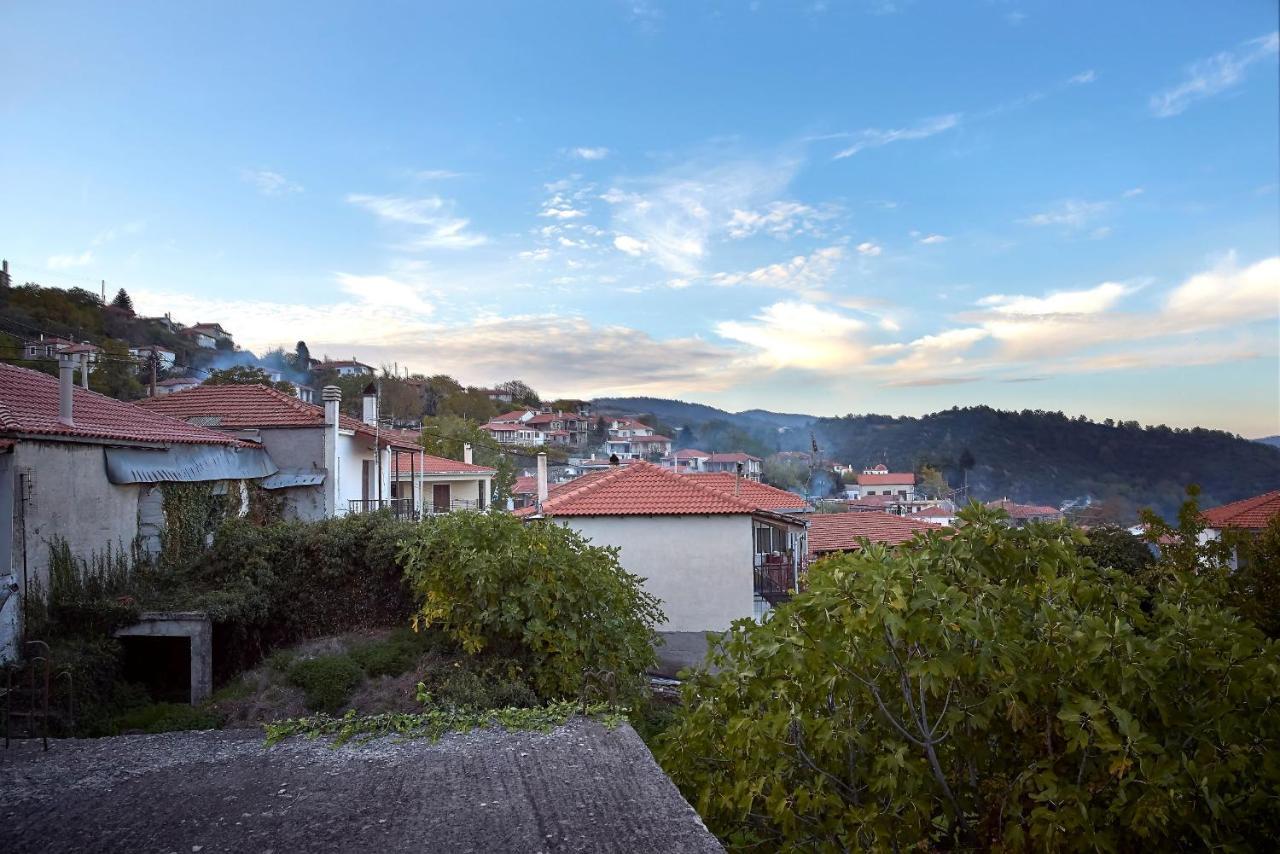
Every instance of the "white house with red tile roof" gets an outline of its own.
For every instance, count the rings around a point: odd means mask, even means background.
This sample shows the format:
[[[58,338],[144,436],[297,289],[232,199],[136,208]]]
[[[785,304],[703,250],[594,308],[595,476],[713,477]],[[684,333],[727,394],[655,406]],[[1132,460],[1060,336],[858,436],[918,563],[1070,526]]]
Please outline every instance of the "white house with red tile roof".
[[[1275,518],[1280,515],[1280,489],[1204,510],[1201,514],[1201,518],[1206,527],[1201,537],[1202,541],[1219,540],[1233,535],[1239,537],[1255,537],[1268,527]],[[1232,546],[1231,564],[1234,569],[1238,561],[1236,549]]]
[[[957,511],[951,501],[922,507],[909,514],[908,518],[914,519],[938,525],[951,526],[955,524],[957,517]]]
[[[805,520],[761,506],[758,492],[743,490],[738,494],[716,481],[700,481],[696,475],[681,475],[641,460],[587,475],[549,489],[543,503],[515,512],[523,518],[551,520],[569,526],[597,545],[617,546],[623,568],[644,578],[645,589],[661,600],[666,620],[659,630],[676,634],[726,631],[734,620],[762,616],[774,603],[792,594],[806,550]],[[762,503],[777,504],[777,496],[768,496]]]
[[[846,485],[845,489],[846,497],[855,500],[862,499],[872,496],[891,496],[898,500],[907,501],[915,501],[915,475],[911,472],[891,472],[885,464],[865,467],[857,477],[855,483]]]
[[[710,472],[723,472],[736,474],[740,471],[744,477],[757,481],[762,480],[762,459],[743,452],[730,452],[728,453],[712,453],[703,463],[704,470]]]
[[[648,459],[658,459],[671,453],[672,441],[669,437],[658,435],[653,428],[635,419],[623,417],[614,417],[607,421],[607,439],[601,449],[605,457],[616,457],[621,461]]]
[[[696,449],[680,449],[662,458],[660,464],[665,468],[670,468],[680,472],[705,472],[705,462],[711,457],[710,453]]]
[[[987,502],[985,506],[989,508],[1003,510],[1008,515],[1007,524],[1012,527],[1020,528],[1031,522],[1058,522],[1063,520],[1063,513],[1056,507],[1041,505],[1021,504],[1005,498],[997,501]]]
[[[376,509],[390,509],[402,514],[412,513],[421,503],[421,497],[395,499],[391,487],[393,450],[416,453],[419,446],[396,431],[380,428],[371,414],[367,422],[339,414],[340,393],[334,386],[327,387],[324,407],[306,403],[290,395],[261,385],[206,385],[138,402],[140,407],[262,443],[282,470],[262,484],[266,488],[280,491],[287,518],[310,520]],[[373,395],[366,395],[366,414],[370,414]]]
[[[474,464],[471,444],[464,444],[462,461],[427,454],[420,445],[415,451],[397,447],[392,449],[391,470],[391,490],[393,499],[410,499],[418,515],[443,513],[461,509],[486,510],[491,506],[492,484],[497,469]]]
[[[0,585],[17,583],[24,596],[29,586],[48,591],[48,569],[51,543],[64,540],[73,555],[83,560],[109,549],[128,549],[137,541],[145,548],[157,549],[164,524],[162,482],[220,481],[239,492],[240,482],[272,476],[278,468],[261,445],[149,411],[76,386],[73,379],[76,357],[63,355],[59,378],[7,364],[0,364],[0,526]],[[0,661],[11,655],[21,597],[14,596],[0,611]]]
[[[374,367],[353,359],[347,360],[325,360],[312,367],[312,372],[323,373],[331,371],[342,377],[355,376],[372,376],[376,372]]]

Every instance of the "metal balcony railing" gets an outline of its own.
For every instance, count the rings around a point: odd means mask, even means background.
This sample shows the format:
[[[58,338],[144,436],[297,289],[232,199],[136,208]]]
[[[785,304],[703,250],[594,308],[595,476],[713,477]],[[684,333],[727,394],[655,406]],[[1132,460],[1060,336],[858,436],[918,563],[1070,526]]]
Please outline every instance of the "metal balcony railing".
[[[789,599],[795,594],[798,569],[790,554],[782,553],[757,554],[754,567],[754,594],[773,606]]]
[[[417,518],[411,498],[394,498],[392,499],[355,499],[349,500],[348,513],[353,514],[372,513],[382,511],[390,511],[396,518],[405,519]]]

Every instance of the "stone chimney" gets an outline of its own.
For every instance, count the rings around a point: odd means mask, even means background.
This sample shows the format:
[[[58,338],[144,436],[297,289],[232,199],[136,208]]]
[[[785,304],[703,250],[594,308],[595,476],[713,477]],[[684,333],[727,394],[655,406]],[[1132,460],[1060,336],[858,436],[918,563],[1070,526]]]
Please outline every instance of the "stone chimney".
[[[537,470],[536,477],[537,499],[539,506],[547,500],[549,490],[548,485],[547,456],[545,452],[540,452],[537,456]]]
[[[378,412],[378,408],[377,389],[375,383],[369,383],[365,388],[363,392],[363,400],[362,419],[365,424],[369,426],[377,426]]]
[[[464,443],[463,448],[463,462],[469,465],[473,463],[473,446],[469,443]]]
[[[73,414],[74,374],[78,360],[77,356],[73,354],[59,354],[59,409],[58,422],[68,426],[74,425]]]

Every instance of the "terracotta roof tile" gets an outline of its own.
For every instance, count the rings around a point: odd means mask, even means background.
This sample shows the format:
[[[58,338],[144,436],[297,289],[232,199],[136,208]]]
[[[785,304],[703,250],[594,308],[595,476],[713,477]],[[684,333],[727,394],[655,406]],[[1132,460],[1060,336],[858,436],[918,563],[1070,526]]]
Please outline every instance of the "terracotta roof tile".
[[[686,472],[681,475],[703,485],[708,486],[729,495],[736,495],[762,508],[779,512],[808,512],[811,508],[805,498],[794,493],[757,482],[748,478],[739,478],[735,474],[726,472],[713,473],[693,472]]]
[[[0,432],[72,438],[106,439],[129,442],[232,445],[239,446],[246,444],[227,434],[189,424],[184,421],[154,412],[145,411],[136,406],[78,387],[73,388],[72,426],[59,423],[59,379],[46,374],[7,364],[0,364]]]
[[[912,472],[899,473],[887,472],[872,474],[858,474],[857,483],[862,486],[907,485],[915,485],[915,476]]]
[[[1045,505],[1024,505],[1005,499],[989,502],[985,506],[994,509],[1002,509],[1013,519],[1029,519],[1037,517],[1048,517],[1059,520],[1062,516],[1061,511],[1057,508]]]
[[[1266,527],[1274,517],[1280,513],[1280,490],[1277,490],[1205,510],[1201,517],[1210,528],[1239,528],[1251,530],[1260,530]]]
[[[410,473],[492,475],[497,471],[490,467],[476,465],[428,454],[420,454],[413,450],[406,449],[403,453],[393,453],[391,468],[393,476],[397,477],[401,475],[408,476]]]
[[[748,500],[699,483],[686,475],[681,475],[646,462],[635,462],[630,464],[592,473],[557,486],[542,505],[543,514],[549,516],[705,515],[733,515],[746,514],[779,515]],[[518,516],[529,516],[537,511],[530,507],[515,511]]]
[[[817,514],[809,518],[808,542],[810,554],[815,555],[832,552],[857,550],[860,546],[859,540],[865,538],[873,542],[895,545],[909,541],[919,532],[936,531],[940,530],[937,525],[910,518],[877,512],[852,512],[848,513]]]

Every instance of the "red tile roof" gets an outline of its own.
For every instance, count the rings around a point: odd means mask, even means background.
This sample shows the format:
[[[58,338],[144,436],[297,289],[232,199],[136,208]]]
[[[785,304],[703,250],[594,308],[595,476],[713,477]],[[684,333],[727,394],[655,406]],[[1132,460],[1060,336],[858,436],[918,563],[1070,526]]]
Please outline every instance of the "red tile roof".
[[[227,430],[265,428],[305,428],[326,426],[323,406],[306,403],[291,395],[259,384],[247,385],[202,385],[193,388],[139,401],[138,405],[155,412],[186,420],[199,419],[209,426]],[[373,438],[375,429],[350,416],[340,414],[339,427]],[[415,447],[411,441],[396,438],[394,430],[378,431],[383,444]]]
[[[739,515],[756,514],[778,518],[779,514],[757,505],[744,497],[736,497],[700,483],[686,475],[678,474],[646,462],[633,463],[590,474],[558,486],[541,506],[545,516],[722,515]],[[537,509],[530,507],[515,511],[517,516],[533,515]]]
[[[817,514],[809,518],[808,542],[810,555],[815,555],[839,551],[851,551],[860,548],[859,540],[865,538],[873,542],[894,545],[909,541],[919,532],[936,531],[941,530],[937,525],[905,517],[875,512],[853,512],[849,513]]]
[[[634,436],[620,441],[629,441],[636,444],[669,442],[673,441],[669,437],[653,434],[655,435]]]
[[[490,467],[476,465],[428,454],[422,454],[407,450],[402,453],[393,453],[391,467],[393,477],[408,476],[412,473],[424,474],[494,475],[497,471]]]
[[[954,511],[938,506],[923,507],[910,515],[915,517],[934,518],[948,518],[957,514]]]
[[[513,495],[536,495],[537,485],[536,477],[530,476],[521,476],[516,478],[511,491]]]
[[[779,512],[806,512],[810,510],[808,503],[803,497],[791,492],[757,482],[748,478],[739,478],[734,473],[722,472],[715,473],[687,472],[680,475],[692,479],[696,482],[730,495],[736,495],[762,508]]]
[[[521,420],[531,410],[523,409],[518,409],[494,417],[490,419],[490,423],[516,422]]]
[[[59,379],[46,374],[7,364],[0,364],[0,432],[41,436],[111,440],[129,442],[226,445],[241,446],[246,444],[227,434],[197,426],[158,413],[144,411],[133,405],[78,387],[73,388],[72,426],[59,423]]]
[[[712,456],[706,452],[695,449],[681,449],[673,453],[672,456],[677,459],[685,459],[706,458]]]
[[[915,475],[910,472],[899,473],[887,472],[872,474],[858,474],[857,483],[862,486],[907,485],[915,485]]]
[[[1027,519],[1045,516],[1057,519],[1062,517],[1062,512],[1057,508],[1045,505],[1024,505],[1005,499],[989,502],[985,506],[994,509],[1003,509],[1012,519]]]
[[[1213,528],[1238,528],[1252,530],[1260,530],[1267,527],[1271,520],[1280,514],[1280,490],[1277,490],[1205,510],[1202,517],[1206,525]]]

